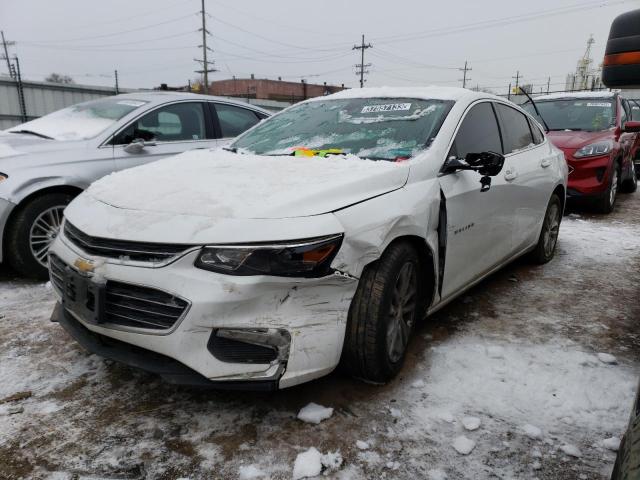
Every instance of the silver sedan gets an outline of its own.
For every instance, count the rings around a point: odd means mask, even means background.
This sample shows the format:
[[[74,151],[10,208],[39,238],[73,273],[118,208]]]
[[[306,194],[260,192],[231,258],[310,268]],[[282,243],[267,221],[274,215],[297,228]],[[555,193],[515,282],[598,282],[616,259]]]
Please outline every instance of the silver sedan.
[[[140,165],[188,150],[220,146],[270,115],[268,111],[244,103],[216,97],[181,93],[148,92],[120,95],[81,103],[0,132],[0,262],[8,261],[19,274],[37,278],[47,278],[47,253],[49,245],[57,235],[65,206],[92,182],[112,172]]]

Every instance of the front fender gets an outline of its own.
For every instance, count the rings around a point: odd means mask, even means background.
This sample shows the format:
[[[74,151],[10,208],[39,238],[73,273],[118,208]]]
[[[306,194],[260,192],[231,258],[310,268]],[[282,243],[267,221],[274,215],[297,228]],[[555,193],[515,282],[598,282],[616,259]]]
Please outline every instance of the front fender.
[[[435,266],[438,259],[438,239],[437,232],[440,203],[440,188],[436,178],[410,184],[400,189],[333,213],[344,228],[345,238],[343,245],[333,264],[334,268],[359,278],[365,266],[379,258],[390,243],[401,237],[410,236],[422,238],[432,252]]]

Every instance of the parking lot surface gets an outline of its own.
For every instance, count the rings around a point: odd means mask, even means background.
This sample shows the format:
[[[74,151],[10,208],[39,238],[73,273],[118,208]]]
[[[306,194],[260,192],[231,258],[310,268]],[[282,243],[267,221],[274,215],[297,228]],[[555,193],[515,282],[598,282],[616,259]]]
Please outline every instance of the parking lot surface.
[[[296,455],[313,447],[325,455],[324,478],[455,479],[608,479],[615,456],[604,441],[623,434],[633,400],[639,370],[640,195],[622,195],[613,215],[601,216],[578,210],[564,217],[555,260],[541,268],[520,260],[492,276],[419,326],[400,377],[386,386],[367,385],[336,372],[321,380],[273,394],[195,390],[171,386],[154,377],[85,353],[59,326],[48,321],[54,299],[49,285],[18,280],[0,266],[0,478],[111,479],[291,478]],[[316,425],[296,419],[299,410],[310,402],[334,408],[332,416]]]

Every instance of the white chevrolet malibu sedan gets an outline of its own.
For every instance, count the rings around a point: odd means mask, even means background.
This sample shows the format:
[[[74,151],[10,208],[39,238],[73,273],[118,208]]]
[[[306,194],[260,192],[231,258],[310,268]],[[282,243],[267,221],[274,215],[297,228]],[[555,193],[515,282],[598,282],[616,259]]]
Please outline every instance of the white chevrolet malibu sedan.
[[[51,280],[60,301],[52,316],[84,347],[103,356],[156,373],[173,382],[234,388],[273,389],[288,387],[326,375],[341,362],[354,376],[372,382],[385,382],[399,372],[416,322],[447,304],[476,283],[524,253],[540,264],[553,258],[565,201],[567,169],[563,154],[548,141],[538,123],[518,107],[496,96],[454,88],[429,87],[420,89],[390,88],[351,90],[297,104],[250,129],[225,149],[196,151],[110,175],[93,184],[67,207],[61,235],[53,242],[49,259]]]

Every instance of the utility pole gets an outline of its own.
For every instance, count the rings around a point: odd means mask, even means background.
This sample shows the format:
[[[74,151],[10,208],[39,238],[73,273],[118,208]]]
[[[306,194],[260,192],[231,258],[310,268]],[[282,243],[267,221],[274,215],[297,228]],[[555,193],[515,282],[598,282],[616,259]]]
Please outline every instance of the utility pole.
[[[508,93],[507,97],[509,101],[510,100],[511,92],[511,85],[512,85],[510,82],[508,89]]]
[[[5,59],[7,63],[7,66],[9,74],[12,78],[15,78],[13,74],[12,75],[12,70],[7,47],[15,45],[15,41],[8,41],[5,39],[4,32],[0,30],[0,35],[1,35],[4,53],[3,59]]]
[[[115,94],[118,95],[119,93],[118,73],[118,71],[117,70],[118,69],[114,70],[115,84]]]
[[[551,77],[548,77],[547,88],[546,93],[549,94],[550,84]]]
[[[12,68],[13,72],[13,77],[16,81],[18,93],[19,104],[21,112],[21,116],[22,122],[27,122],[26,106],[24,94],[24,90],[22,82],[21,75],[19,60],[16,54],[15,56],[14,54],[15,68]],[[13,67],[13,65],[10,66]]]
[[[365,37],[363,33],[361,44],[360,46],[356,45],[353,46],[352,50],[361,50],[361,63],[356,65],[357,69],[355,73],[360,75],[360,88],[363,88],[364,84],[364,74],[370,72],[365,70],[365,68],[369,67],[373,64],[369,63],[365,64],[364,59],[364,54],[365,50],[369,48],[374,48],[370,43],[365,45]]]
[[[469,78],[467,78],[467,72],[472,70],[473,69],[467,66],[467,61],[465,61],[465,63],[464,68],[459,68],[458,70],[465,72],[463,74],[462,84],[463,88],[466,88],[467,81],[471,81],[471,79]]]
[[[201,0],[201,9],[202,27],[198,30],[202,32],[202,45],[198,46],[202,48],[203,54],[202,60],[196,59],[194,60],[202,64],[202,70],[197,70],[196,73],[203,73],[203,80],[204,84],[203,93],[206,94],[208,93],[208,88],[209,84],[208,79],[208,73],[218,71],[213,68],[209,68],[209,63],[207,59],[207,51],[214,52],[207,45],[207,35],[210,35],[210,33],[206,28],[206,19],[205,0]]]
[[[519,94],[519,85],[520,75],[518,70],[515,77],[514,75],[512,78],[515,79],[515,89],[516,95]]]

